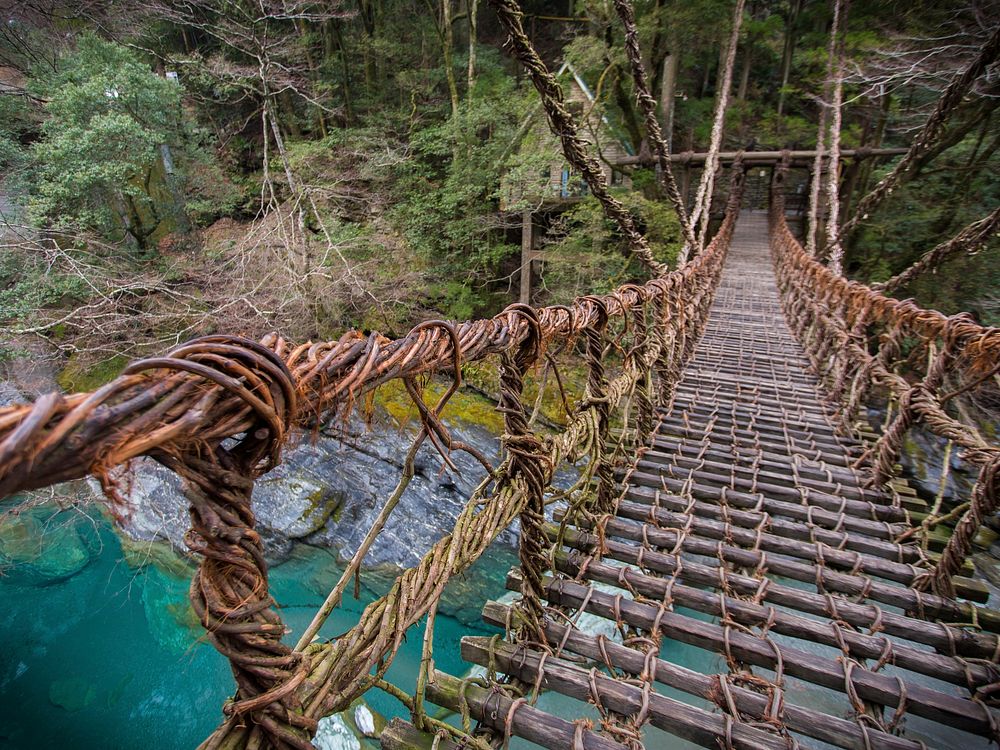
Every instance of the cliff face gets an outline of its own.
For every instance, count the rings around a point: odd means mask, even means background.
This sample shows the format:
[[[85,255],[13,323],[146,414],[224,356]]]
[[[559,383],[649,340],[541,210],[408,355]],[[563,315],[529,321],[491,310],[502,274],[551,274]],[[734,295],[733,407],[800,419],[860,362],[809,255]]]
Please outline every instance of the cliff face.
[[[278,561],[287,555],[296,540],[333,549],[345,560],[354,553],[400,478],[403,460],[416,433],[412,428],[401,431],[380,423],[368,428],[353,420],[333,434],[303,435],[283,453],[282,463],[258,481],[253,497],[253,508],[269,557]],[[366,557],[366,567],[389,565],[405,567],[415,564],[432,544],[454,526],[454,521],[470,494],[485,476],[485,469],[465,453],[455,453],[450,457],[460,472],[451,471],[428,443],[418,452],[415,475],[391,518]],[[189,527],[186,502],[180,480],[169,471],[147,458],[133,461],[128,480],[123,480],[130,509],[121,530],[137,541],[166,541],[183,550],[183,536]],[[498,455],[499,442],[488,430],[474,425],[453,426],[453,435],[492,459]],[[503,540],[512,544],[516,535],[508,530]]]
[[[276,562],[285,558],[297,541],[333,549],[345,560],[354,553],[398,481],[406,455],[418,429],[416,420],[399,404],[391,400],[378,410],[370,426],[355,418],[317,435],[298,435],[282,454],[282,463],[258,481],[253,496],[253,507],[269,558]],[[450,470],[427,440],[417,455],[414,477],[394,513],[366,557],[365,567],[392,566],[407,567],[417,563],[428,548],[452,527],[468,497],[485,476],[485,469],[468,454],[456,452],[450,458],[460,471]],[[189,527],[188,506],[180,480],[170,471],[148,458],[137,459],[121,469],[119,487],[129,506],[119,532],[137,542],[166,541],[179,551],[187,550],[182,539]],[[450,425],[455,438],[476,448],[495,465],[499,455],[498,435],[502,424],[488,399],[473,395],[463,395],[461,416]],[[58,388],[56,364],[44,357],[29,356],[8,365],[0,384],[0,405],[31,400],[40,393]],[[500,543],[514,544],[517,532],[508,529]],[[97,481],[88,481],[95,500],[100,500]],[[73,487],[74,496],[87,489]]]

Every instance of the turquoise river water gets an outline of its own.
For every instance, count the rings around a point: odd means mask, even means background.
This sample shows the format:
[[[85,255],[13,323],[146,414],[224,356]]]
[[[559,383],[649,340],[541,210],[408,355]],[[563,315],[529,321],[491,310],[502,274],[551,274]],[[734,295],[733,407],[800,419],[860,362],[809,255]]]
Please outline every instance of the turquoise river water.
[[[178,558],[158,548],[125,549],[101,513],[37,509],[0,521],[0,749],[91,748],[189,750],[219,723],[221,706],[234,687],[228,664],[205,640],[186,598],[191,573]],[[303,629],[342,569],[329,551],[301,545],[288,560],[271,568],[271,586],[286,623],[297,633]],[[511,559],[505,550],[480,561],[473,572],[479,605],[484,595],[500,596]],[[324,636],[342,633],[354,624],[361,609],[389,585],[369,575],[359,601],[349,597],[323,628]],[[414,630],[390,669],[387,679],[412,687],[420,656],[420,631]],[[441,613],[435,628],[436,642],[453,646],[461,635],[491,632],[478,625],[471,613],[462,620]],[[378,690],[365,697],[372,709],[388,717],[403,714],[402,705]],[[454,648],[435,648],[437,667],[458,675],[467,670]]]

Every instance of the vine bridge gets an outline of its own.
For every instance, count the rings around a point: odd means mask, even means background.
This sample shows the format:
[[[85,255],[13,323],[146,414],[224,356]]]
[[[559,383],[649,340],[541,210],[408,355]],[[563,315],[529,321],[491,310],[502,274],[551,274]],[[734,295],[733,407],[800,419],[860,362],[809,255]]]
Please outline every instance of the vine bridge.
[[[988,589],[974,578],[970,557],[977,534],[1000,503],[1000,445],[982,435],[973,399],[995,398],[1000,362],[1000,330],[982,327],[966,314],[948,317],[849,280],[840,273],[835,209],[830,211],[826,265],[810,239],[804,248],[787,224],[783,183],[792,155],[783,153],[773,174],[770,213],[741,211],[745,163],[734,154],[724,219],[712,234],[708,226],[722,130],[708,155],[694,207],[680,199],[653,109],[629,2],[615,1],[662,191],[677,209],[685,246],[675,271],[657,258],[630,213],[615,199],[563,101],[560,88],[529,42],[514,0],[491,0],[517,59],[539,91],[551,128],[649,281],[543,309],[515,303],[493,318],[459,323],[428,320],[398,340],[351,330],[334,342],[291,344],[275,333],[256,343],[236,336],[208,335],[127,367],[118,378],[93,393],[41,395],[34,403],[0,408],[0,497],[90,475],[100,478],[115,515],[129,513],[111,470],[145,454],[183,478],[192,520],[186,542],[199,561],[190,600],[213,645],[230,661],[237,688],[206,748],[309,748],[321,718],[346,709],[369,689],[385,689],[410,708],[410,721],[393,720],[380,736],[385,748],[489,748],[519,738],[546,748],[601,750],[678,746],[672,736],[708,748],[830,747],[903,750],[1000,744],[1000,612],[987,608]],[[290,439],[346,416],[381,385],[401,380],[419,410],[421,426],[394,492],[312,623],[293,646],[268,588],[267,564],[250,505],[255,479],[277,464]],[[448,532],[341,636],[318,637],[414,474],[414,457],[426,442],[450,465],[453,451],[468,451],[482,464],[485,478]],[[515,600],[485,603],[483,618],[499,629],[495,638],[467,637],[457,644],[466,662],[486,668],[483,676],[452,676],[433,669],[433,629],[438,603],[449,579],[464,572],[514,521],[520,521],[519,565],[507,578]],[[497,365],[502,455],[499,465],[452,437],[444,420],[466,364],[488,359]],[[953,445],[976,477],[966,502],[947,508],[919,497],[900,476],[900,451],[914,429]],[[559,364],[577,356],[587,368],[586,391],[559,428],[539,428],[525,396],[525,378],[559,380]],[[404,638],[423,620],[423,661],[413,688],[383,679]],[[576,700],[575,708],[547,714],[536,701],[545,690]],[[420,381],[433,375],[451,382],[438,403],[425,404]],[[955,86],[997,57],[999,31]],[[877,435],[867,424],[865,409],[875,400],[889,405]],[[890,192],[893,172],[860,204],[868,211]],[[615,635],[580,627],[584,613],[613,623]],[[988,237],[1000,220],[996,211],[964,239]],[[713,667],[698,671],[680,664],[685,649]],[[579,472],[569,488],[554,479],[569,463]],[[903,165],[928,142],[923,133],[901,159]],[[453,711],[449,722],[431,704]]]

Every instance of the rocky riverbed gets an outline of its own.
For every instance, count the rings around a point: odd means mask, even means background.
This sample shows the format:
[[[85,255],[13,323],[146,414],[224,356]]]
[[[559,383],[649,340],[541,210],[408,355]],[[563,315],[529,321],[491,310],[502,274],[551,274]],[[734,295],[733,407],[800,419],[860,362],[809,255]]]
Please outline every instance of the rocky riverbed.
[[[318,435],[298,435],[283,455],[281,464],[258,481],[253,496],[253,509],[270,559],[283,559],[296,541],[335,549],[344,557],[351,557],[400,479],[403,459],[416,435],[415,427],[399,429],[390,424],[390,417],[384,416],[368,427],[354,420]],[[366,557],[367,567],[395,566],[407,567],[416,563],[433,543],[451,528],[469,496],[485,476],[485,469],[467,453],[455,452],[449,457],[459,471],[449,468],[428,442],[417,453],[414,476],[396,509]],[[122,483],[129,508],[121,530],[138,541],[165,541],[182,550],[183,536],[189,526],[187,506],[179,478],[150,459],[139,459],[126,469]],[[453,435],[495,461],[500,447],[496,437],[477,425],[452,425]],[[508,530],[502,539],[511,544],[516,537]]]

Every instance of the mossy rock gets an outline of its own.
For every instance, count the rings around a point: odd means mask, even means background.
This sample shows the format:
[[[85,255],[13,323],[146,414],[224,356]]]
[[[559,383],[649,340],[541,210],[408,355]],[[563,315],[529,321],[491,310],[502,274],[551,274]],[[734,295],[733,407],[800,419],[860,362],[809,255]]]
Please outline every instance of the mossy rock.
[[[0,521],[0,566],[9,580],[19,583],[35,584],[53,582],[71,577],[84,568],[91,560],[91,552],[72,522],[53,521],[40,518],[38,514],[30,512],[8,516]]]
[[[94,702],[97,696],[97,690],[94,685],[81,678],[74,677],[53,681],[49,688],[49,699],[51,703],[69,712],[76,712],[84,709]]]
[[[128,358],[118,355],[96,362],[87,362],[77,354],[73,354],[56,379],[59,385],[65,392],[88,392],[96,390],[117,377],[128,363]]]
[[[468,424],[481,426],[498,435],[503,429],[503,420],[493,402],[478,394],[460,389],[450,399],[443,412],[445,420],[455,420]],[[374,395],[373,404],[381,406],[390,417],[401,427],[412,424],[418,424],[420,416],[418,408],[413,402],[402,381],[393,380],[380,387]],[[446,392],[449,385],[442,381],[431,380],[422,389],[423,400],[432,408]]]
[[[331,519],[335,523],[339,521],[343,513],[344,497],[342,493],[330,492],[327,488],[319,487],[306,497],[306,506],[300,517],[300,521],[311,526],[310,533],[324,527]]]
[[[119,536],[124,562],[135,571],[151,565],[168,574],[179,579],[190,580],[196,569],[196,565],[193,560],[177,551],[167,541],[137,541],[123,534]]]

